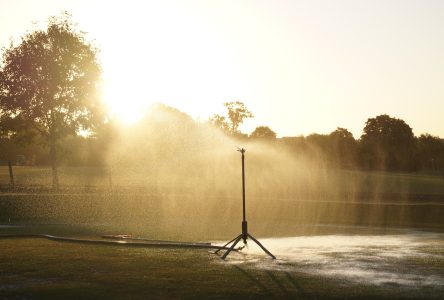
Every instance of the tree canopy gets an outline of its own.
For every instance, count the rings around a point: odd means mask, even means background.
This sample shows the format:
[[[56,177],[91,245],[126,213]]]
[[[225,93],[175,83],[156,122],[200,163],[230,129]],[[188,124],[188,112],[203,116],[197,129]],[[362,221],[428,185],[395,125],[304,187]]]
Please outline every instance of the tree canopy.
[[[422,169],[428,169],[434,171],[440,170],[444,170],[444,140],[440,139],[439,137],[428,134],[421,134],[418,139],[418,158],[421,165]]]
[[[69,134],[74,134],[82,130],[92,130],[101,115],[101,104],[99,94],[99,90],[101,69],[96,57],[97,49],[90,43],[86,41],[84,33],[76,29],[69,16],[66,12],[63,16],[50,18],[46,30],[37,30],[25,34],[18,46],[11,44],[9,48],[3,49],[3,58],[0,73],[0,109],[2,113],[1,119],[3,131],[8,130],[14,135],[24,131],[41,135],[50,146],[54,186],[58,185],[56,162],[56,144],[59,139]]]
[[[230,133],[232,135],[241,135],[239,130],[239,126],[244,123],[243,122],[246,118],[250,118],[254,117],[251,111],[248,110],[243,102],[237,101],[233,102],[229,102],[223,103],[227,110],[228,119],[224,116],[218,114],[214,114],[210,119],[210,123],[226,132]]]
[[[254,131],[250,134],[250,138],[261,139],[273,140],[276,139],[276,133],[267,126],[257,126]]]
[[[384,114],[367,120],[361,140],[361,145],[367,166],[372,169],[385,169],[390,170],[394,169],[403,170],[409,170],[415,168],[412,164],[415,153],[415,138],[411,127],[402,120]]]
[[[330,151],[336,154],[335,159],[337,164],[343,167],[350,167],[355,165],[356,159],[356,153],[357,143],[353,136],[353,134],[344,128],[338,127],[335,131],[331,132],[329,136],[330,140]]]
[[[243,122],[246,118],[250,118],[254,117],[251,111],[250,112],[242,102],[237,101],[235,102],[228,102],[224,103],[224,105],[227,109],[228,113],[228,117],[231,123],[230,131],[231,129],[232,134],[238,133],[239,132],[238,128]]]

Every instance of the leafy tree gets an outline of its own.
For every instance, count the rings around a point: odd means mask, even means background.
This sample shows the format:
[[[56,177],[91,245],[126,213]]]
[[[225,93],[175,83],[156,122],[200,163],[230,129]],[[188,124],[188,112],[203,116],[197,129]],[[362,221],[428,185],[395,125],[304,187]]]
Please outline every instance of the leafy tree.
[[[0,108],[8,122],[4,123],[10,131],[18,133],[22,127],[43,137],[49,146],[53,178],[53,187],[58,188],[57,161],[56,145],[58,141],[63,137],[70,134],[75,134],[81,130],[92,130],[100,115],[101,108],[98,91],[101,69],[96,58],[97,49],[90,43],[85,40],[84,33],[77,30],[73,24],[69,15],[66,13],[59,17],[50,17],[47,30],[36,30],[25,35],[18,47],[11,44],[9,48],[4,49],[2,66],[0,70]]]
[[[232,134],[236,134],[239,133],[239,129],[238,131],[239,126],[243,123],[244,119],[254,117],[253,115],[246,107],[242,102],[237,101],[235,102],[228,102],[224,103],[224,105],[227,109],[228,115],[228,117],[230,121],[230,130]]]
[[[276,139],[276,133],[267,126],[259,126],[250,134],[250,138],[265,139],[269,140],[273,140]]]
[[[330,140],[328,135],[322,134],[318,134],[314,133],[309,135],[305,139],[306,145],[306,149],[307,153],[311,158],[313,162],[325,164],[330,160]]]
[[[444,141],[437,136],[433,136],[429,134],[422,134],[418,139],[418,154],[421,166],[423,169],[435,171],[444,171]]]
[[[209,122],[215,127],[220,129],[225,132],[229,133],[230,131],[230,126],[227,121],[225,117],[218,114],[214,114],[214,115],[210,117]]]
[[[352,167],[355,163],[357,147],[357,143],[353,136],[353,134],[344,128],[339,127],[334,131],[329,134],[331,152],[330,155],[334,155],[336,163],[342,167]]]
[[[408,171],[412,170],[416,168],[415,159],[415,139],[411,127],[401,119],[393,118],[388,115],[381,115],[374,118],[369,118],[366,123],[363,134],[361,137],[361,158],[365,166],[374,169]]]
[[[348,141],[355,140],[352,133],[348,131],[348,130],[344,128],[338,127],[336,130],[330,133],[330,137],[340,140],[344,140]]]
[[[211,118],[210,116],[209,122],[216,127],[232,135],[240,137],[245,136],[239,132],[239,126],[243,123],[244,119],[253,117],[253,115],[246,107],[244,103],[238,101],[234,102],[227,102],[223,104],[227,109],[228,120],[225,116],[218,115],[220,114],[214,114]]]

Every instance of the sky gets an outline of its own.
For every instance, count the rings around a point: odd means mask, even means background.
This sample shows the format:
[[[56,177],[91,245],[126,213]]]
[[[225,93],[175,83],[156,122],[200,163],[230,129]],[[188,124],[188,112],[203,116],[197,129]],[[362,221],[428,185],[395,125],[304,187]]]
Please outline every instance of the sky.
[[[211,114],[224,112],[223,102],[243,101],[256,117],[245,122],[242,130],[248,134],[257,126],[268,126],[280,136],[293,136],[332,132],[338,127],[348,128],[358,139],[368,118],[383,114],[402,119],[413,128],[415,135],[427,133],[444,137],[444,1],[436,0],[306,0],[219,0],[106,1],[90,0],[0,0],[0,46],[8,46],[11,38],[16,44],[27,31],[46,25],[47,18],[66,10],[72,14],[74,21],[100,49],[99,58],[103,69],[104,97],[113,113],[128,122],[137,120],[151,103],[161,102],[173,106],[201,121],[206,121]]]

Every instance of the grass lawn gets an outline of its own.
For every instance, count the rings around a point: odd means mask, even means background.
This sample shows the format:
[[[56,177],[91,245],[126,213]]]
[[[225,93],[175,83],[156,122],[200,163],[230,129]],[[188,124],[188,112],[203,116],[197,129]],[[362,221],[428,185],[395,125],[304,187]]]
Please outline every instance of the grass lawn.
[[[443,286],[405,286],[392,283],[376,284],[365,282],[357,282],[346,277],[326,275],[324,273],[306,272],[314,266],[305,265],[303,259],[291,262],[279,259],[275,261],[263,256],[245,257],[241,254],[230,254],[226,262],[206,250],[135,248],[73,244],[37,239],[22,239],[9,238],[0,240],[0,299],[192,299],[382,299],[442,299]],[[426,250],[438,258],[411,257],[407,266],[404,261],[395,262],[400,273],[408,270],[409,266],[433,267],[437,273],[444,271],[444,261],[441,249],[431,248]]]
[[[301,169],[289,171],[284,168],[266,172],[258,171],[252,166],[253,170],[247,178],[247,192],[252,193],[256,190],[260,194],[266,193],[277,194],[281,197],[292,197],[301,193],[333,196],[337,193],[340,197],[352,193],[388,193],[405,194],[444,195],[444,174],[373,172],[327,169]],[[61,187],[69,187],[108,188],[111,182],[116,188],[132,189],[137,188],[143,188],[160,192],[189,193],[200,192],[217,194],[221,192],[226,193],[233,189],[238,193],[239,174],[230,174],[233,178],[228,179],[226,174],[182,174],[173,172],[162,174],[153,173],[153,169],[140,167],[118,168],[112,169],[112,173],[105,167],[73,167],[61,166],[58,171]],[[13,166],[15,183],[19,187],[51,187],[52,182],[51,167]],[[8,166],[0,166],[0,186],[8,186],[10,182]]]
[[[66,299],[95,298],[120,299],[187,298],[267,298],[271,296],[284,297],[288,295],[303,296],[310,292],[314,292],[312,280],[306,277],[295,278],[295,276],[273,272],[272,277],[261,271],[223,263],[219,257],[204,250],[133,249],[114,247],[101,247],[63,243],[34,239],[6,239],[0,241],[2,248],[0,255],[0,269],[2,281],[0,285],[0,297],[43,299],[51,298]],[[318,293],[328,293],[328,285],[322,285]],[[285,287],[281,287],[274,283],[274,279],[280,280]],[[335,288],[332,281],[330,288]]]
[[[443,235],[436,232],[437,240],[427,240],[418,246],[415,241],[416,233],[397,246],[391,243],[399,238],[387,237],[386,242],[373,246],[379,239],[379,235],[357,248],[353,243],[344,248],[343,244],[353,240],[354,230],[362,231],[361,225],[376,224],[385,228],[414,226],[434,228],[442,233],[444,182],[442,176],[317,170],[308,178],[299,181],[292,187],[292,181],[284,182],[285,189],[275,184],[267,194],[249,194],[252,189],[247,190],[248,216],[252,232],[257,238],[308,235],[326,235],[319,246],[299,244],[311,240],[302,238],[291,244],[293,259],[288,260],[277,252],[278,260],[274,261],[264,255],[231,254],[226,262],[207,250],[115,247],[65,243],[33,238],[0,238],[0,299],[248,299],[443,299],[444,287],[444,267]],[[3,189],[0,195],[0,224],[29,224],[23,227],[0,227],[0,233],[45,233],[68,236],[95,236],[113,233],[131,233],[161,239],[198,240],[227,239],[240,232],[240,201],[239,188],[225,194],[224,190],[209,196],[204,190],[192,190],[190,194],[181,194],[188,186],[164,190],[162,186],[153,192],[143,183],[150,182],[143,174],[135,172],[132,177],[113,175],[114,189],[109,189],[107,172],[85,168],[60,168],[61,182],[65,189],[55,192],[50,191],[50,173],[48,168],[16,167],[17,184],[24,190]],[[348,225],[350,237],[339,237],[333,230],[342,224]],[[0,168],[0,186],[8,185],[7,168]],[[384,203],[366,192],[389,193]],[[391,193],[405,195],[421,195],[411,200],[407,197],[393,198]],[[366,199],[347,199],[342,196],[356,193]],[[38,226],[34,224],[61,224],[75,224],[68,227],[56,225]],[[330,245],[330,235],[339,244]],[[99,189],[84,190],[89,184]],[[263,185],[264,191],[269,189],[268,183]],[[334,225],[324,229],[323,223]],[[354,280],[355,276],[369,280]],[[412,249],[407,253],[404,246]],[[315,225],[303,227],[305,223]]]

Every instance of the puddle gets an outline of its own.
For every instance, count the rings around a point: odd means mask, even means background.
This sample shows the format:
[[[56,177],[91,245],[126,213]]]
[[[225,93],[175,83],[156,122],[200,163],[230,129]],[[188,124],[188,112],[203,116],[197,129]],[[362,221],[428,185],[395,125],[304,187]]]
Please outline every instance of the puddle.
[[[265,238],[259,240],[266,248],[276,256],[278,260],[272,260],[258,247],[250,240],[247,248],[243,249],[241,253],[230,254],[227,259],[228,264],[248,264],[255,268],[296,272],[302,272],[324,276],[339,278],[363,284],[404,286],[413,287],[444,287],[444,234],[439,233],[413,232],[404,234],[374,235],[337,235],[307,236],[280,238]]]

